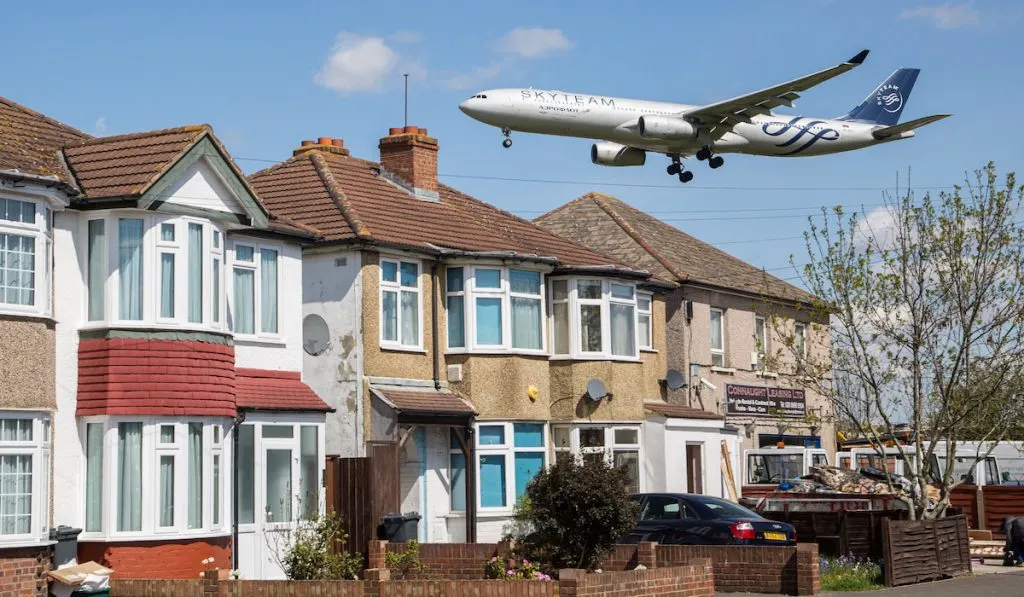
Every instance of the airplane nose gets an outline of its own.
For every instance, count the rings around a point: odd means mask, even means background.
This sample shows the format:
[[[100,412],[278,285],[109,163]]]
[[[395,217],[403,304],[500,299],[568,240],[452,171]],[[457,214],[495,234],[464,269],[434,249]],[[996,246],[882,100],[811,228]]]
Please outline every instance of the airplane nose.
[[[470,114],[470,100],[465,100],[459,104],[459,110],[468,115]]]

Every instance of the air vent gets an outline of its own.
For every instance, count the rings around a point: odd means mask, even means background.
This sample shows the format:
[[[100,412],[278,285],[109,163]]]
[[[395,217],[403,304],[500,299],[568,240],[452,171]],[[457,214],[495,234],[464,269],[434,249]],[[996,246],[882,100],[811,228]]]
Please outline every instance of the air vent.
[[[463,373],[461,364],[454,365],[447,365],[447,378],[450,383],[457,383],[462,381]]]

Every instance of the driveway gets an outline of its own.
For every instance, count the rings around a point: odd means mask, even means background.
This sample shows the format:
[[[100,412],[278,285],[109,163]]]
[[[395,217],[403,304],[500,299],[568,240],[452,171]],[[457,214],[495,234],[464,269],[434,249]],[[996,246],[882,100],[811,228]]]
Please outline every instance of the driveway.
[[[935,582],[918,584],[871,592],[822,592],[819,597],[851,597],[860,595],[866,597],[1017,597],[1024,596],[1024,570],[998,574],[987,574]],[[762,597],[759,595],[744,593],[719,593],[715,597]]]

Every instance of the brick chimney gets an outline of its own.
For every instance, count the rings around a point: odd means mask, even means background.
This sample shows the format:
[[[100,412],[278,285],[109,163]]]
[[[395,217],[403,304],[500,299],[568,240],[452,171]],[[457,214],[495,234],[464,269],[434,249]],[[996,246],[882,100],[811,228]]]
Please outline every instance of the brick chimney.
[[[434,201],[438,200],[437,162],[438,148],[438,140],[427,135],[427,129],[414,126],[408,126],[404,128],[390,128],[388,136],[381,138],[379,145],[381,166],[385,171],[410,187],[418,198]]]
[[[297,149],[293,150],[293,156],[295,156],[309,151],[316,150],[348,156],[350,151],[344,147],[343,139],[339,138],[323,137],[319,137],[316,141],[310,140],[303,140]]]

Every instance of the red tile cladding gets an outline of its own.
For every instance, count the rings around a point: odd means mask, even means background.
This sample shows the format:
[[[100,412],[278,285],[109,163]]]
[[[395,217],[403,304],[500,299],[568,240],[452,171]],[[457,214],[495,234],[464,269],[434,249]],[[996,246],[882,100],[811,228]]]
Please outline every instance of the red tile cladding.
[[[327,411],[332,410],[311,388],[301,381],[301,373],[294,372],[239,368],[237,372],[236,382],[237,394],[237,408],[242,409],[298,411]]]
[[[198,579],[203,570],[215,567],[228,570],[231,565],[231,537],[214,537],[210,538],[174,540],[168,538],[161,541],[105,543],[78,543],[78,561],[95,561],[114,570],[113,579]],[[208,558],[213,558],[213,562],[206,566],[201,562]]]
[[[115,338],[111,339],[83,339],[79,345],[79,364],[77,416],[104,415],[210,416],[234,417],[236,413],[236,379],[234,346],[196,341],[159,340]]]

